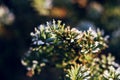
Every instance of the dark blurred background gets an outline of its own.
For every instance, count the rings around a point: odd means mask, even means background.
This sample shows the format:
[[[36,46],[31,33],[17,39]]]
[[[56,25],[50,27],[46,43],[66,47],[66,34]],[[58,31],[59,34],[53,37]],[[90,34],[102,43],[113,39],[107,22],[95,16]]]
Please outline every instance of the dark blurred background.
[[[116,61],[120,64],[120,34],[120,0],[0,0],[0,80],[33,80],[33,78],[30,78],[26,76],[26,71],[25,67],[21,65],[21,59],[22,57],[29,48],[31,44],[31,39],[30,34],[34,29],[34,27],[36,27],[43,23],[46,23],[46,21],[52,21],[52,19],[56,19],[55,20],[59,19],[61,20],[68,25],[79,28],[79,29],[84,30],[88,29],[90,26],[94,28],[99,28],[102,30],[104,30],[104,34],[110,36],[108,45],[110,47],[103,52],[106,54],[110,52],[116,57]]]

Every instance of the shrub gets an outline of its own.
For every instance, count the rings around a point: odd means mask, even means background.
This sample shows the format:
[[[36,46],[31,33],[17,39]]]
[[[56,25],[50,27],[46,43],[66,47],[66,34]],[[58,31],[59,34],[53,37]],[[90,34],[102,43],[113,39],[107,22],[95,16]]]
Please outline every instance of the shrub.
[[[95,30],[94,30],[90,28],[86,31],[81,31],[75,28],[70,28],[70,26],[67,26],[67,27],[59,20],[56,22],[54,19],[53,22],[47,22],[47,24],[45,25],[41,25],[37,28],[35,28],[35,32],[32,32],[30,33],[32,37],[32,45],[21,61],[23,65],[27,67],[28,73],[26,73],[30,76],[34,76],[33,75],[38,72],[39,73],[46,67],[51,67],[59,69],[62,69],[64,72],[61,74],[59,79],[70,80],[119,80],[120,78],[120,69],[119,64],[117,64],[114,60],[116,59],[110,54],[107,55],[109,56],[102,55],[99,53],[103,52],[101,51],[108,47],[106,43],[107,43],[107,36],[103,37],[103,35],[101,31],[99,29]]]

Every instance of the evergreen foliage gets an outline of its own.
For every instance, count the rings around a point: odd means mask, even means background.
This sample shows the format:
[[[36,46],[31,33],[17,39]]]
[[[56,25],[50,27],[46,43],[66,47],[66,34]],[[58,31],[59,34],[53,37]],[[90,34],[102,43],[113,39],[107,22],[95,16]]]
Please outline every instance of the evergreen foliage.
[[[40,73],[44,68],[45,67],[51,67],[59,69],[63,69],[64,73],[61,73],[65,75],[63,76],[60,75],[60,77],[64,77],[64,79],[69,80],[106,80],[110,79],[115,80],[119,80],[120,78],[119,68],[119,64],[115,63],[114,59],[116,59],[110,55],[112,54],[107,55],[109,56],[102,55],[99,53],[103,52],[101,51],[108,47],[106,43],[107,43],[107,40],[108,36],[103,37],[103,36],[102,32],[98,29],[96,30],[92,30],[94,29],[90,28],[86,31],[81,31],[75,28],[71,28],[70,26],[67,26],[59,20],[57,22],[54,20],[51,22],[47,22],[47,24],[45,25],[41,25],[37,28],[35,28],[35,32],[31,32],[30,34],[32,37],[32,42],[33,42],[32,46],[28,52],[21,61],[23,65],[27,67],[28,71],[28,76],[32,76],[33,75],[37,72]],[[101,57],[97,57],[100,55],[101,55]]]

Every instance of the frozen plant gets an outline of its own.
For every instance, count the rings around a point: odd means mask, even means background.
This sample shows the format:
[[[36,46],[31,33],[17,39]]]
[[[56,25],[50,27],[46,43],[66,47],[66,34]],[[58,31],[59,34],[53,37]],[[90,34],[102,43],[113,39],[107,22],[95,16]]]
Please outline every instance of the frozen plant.
[[[106,79],[106,76],[104,76],[105,70],[109,70],[109,66],[117,66],[120,64],[115,63],[114,58],[111,57],[111,55],[107,56],[107,57],[103,55],[101,58],[97,57],[102,51],[103,50],[108,47],[106,43],[107,41],[107,37],[103,37],[103,33],[99,30],[100,29],[94,30],[91,28],[85,31],[81,31],[75,28],[71,28],[70,26],[67,26],[59,20],[57,21],[53,20],[52,22],[47,22],[44,26],[43,24],[36,28],[35,28],[34,32],[31,32],[30,34],[32,38],[32,45],[31,47],[22,59],[21,61],[23,65],[27,67],[28,72],[27,75],[31,77],[37,72],[38,73],[39,73],[45,68],[50,68],[50,67],[54,68],[61,69],[64,71],[60,76],[60,77],[64,77],[64,79],[72,80],[102,80]],[[62,80],[63,80],[63,78],[61,78]]]
[[[76,64],[76,65],[70,67],[72,68],[67,70],[68,73],[66,75],[66,80],[87,80],[91,78],[90,71],[91,70],[84,65],[80,65]]]

